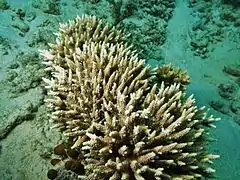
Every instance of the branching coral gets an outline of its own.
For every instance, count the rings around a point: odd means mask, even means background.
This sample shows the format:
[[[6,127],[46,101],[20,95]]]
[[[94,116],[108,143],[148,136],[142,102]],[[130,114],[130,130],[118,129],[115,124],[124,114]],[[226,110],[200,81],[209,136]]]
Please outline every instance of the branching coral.
[[[165,85],[171,85],[171,83],[175,83],[180,84],[182,90],[184,87],[190,84],[190,78],[187,73],[186,71],[182,71],[180,68],[176,67],[175,67],[171,64],[165,64],[161,67],[156,68],[157,76],[157,80],[160,82],[164,81],[165,83]]]
[[[102,21],[93,16],[84,16],[60,25],[60,31],[57,35],[56,44],[50,44],[51,50],[41,52],[45,56],[47,68],[51,73],[51,79],[44,78],[49,97],[45,100],[52,111],[51,118],[55,127],[62,131],[68,138],[68,142],[64,145],[58,145],[53,152],[58,158],[51,161],[53,165],[63,164],[66,169],[80,175],[86,179],[97,180],[116,180],[173,179],[194,179],[210,176],[214,169],[208,167],[208,163],[219,156],[207,153],[205,148],[206,142],[206,127],[214,127],[211,123],[217,120],[207,115],[203,108],[197,108],[193,96],[187,98],[181,88],[181,84],[168,78],[161,82],[157,77],[158,72],[145,65],[143,60],[139,60],[137,54],[125,43],[125,37],[123,33],[108,25],[104,25]],[[48,176],[52,179],[60,177],[56,170],[50,170]]]

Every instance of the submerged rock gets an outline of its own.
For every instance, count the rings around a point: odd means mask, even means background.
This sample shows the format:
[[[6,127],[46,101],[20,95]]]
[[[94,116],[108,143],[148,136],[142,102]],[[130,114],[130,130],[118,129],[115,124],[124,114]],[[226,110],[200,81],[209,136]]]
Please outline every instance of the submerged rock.
[[[8,4],[6,0],[0,0],[0,10],[5,10],[9,8],[10,6]]]

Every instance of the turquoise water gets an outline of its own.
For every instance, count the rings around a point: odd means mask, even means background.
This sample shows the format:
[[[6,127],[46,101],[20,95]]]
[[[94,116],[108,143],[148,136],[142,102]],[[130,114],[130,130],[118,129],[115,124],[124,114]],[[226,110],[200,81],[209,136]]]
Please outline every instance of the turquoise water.
[[[187,96],[194,94],[197,106],[206,106],[214,117],[220,117],[221,121],[215,123],[216,128],[210,130],[208,137],[207,148],[209,152],[220,155],[211,166],[216,170],[214,179],[225,180],[240,180],[240,89],[240,0],[227,1],[219,0],[174,0],[51,0],[0,0],[0,180],[46,180],[48,170],[54,168],[50,163],[53,152],[53,148],[58,144],[66,141],[66,137],[60,132],[51,129],[52,125],[48,118],[49,108],[43,103],[47,93],[42,78],[51,75],[43,70],[47,67],[42,63],[43,59],[38,50],[49,49],[48,43],[55,43],[56,35],[59,31],[59,23],[63,23],[76,18],[77,15],[93,15],[121,30],[127,35],[127,43],[132,44],[138,55],[139,59],[144,59],[152,68],[170,63],[188,72],[191,82],[186,91]],[[75,175],[70,178],[62,177],[58,174],[58,179],[77,179]]]

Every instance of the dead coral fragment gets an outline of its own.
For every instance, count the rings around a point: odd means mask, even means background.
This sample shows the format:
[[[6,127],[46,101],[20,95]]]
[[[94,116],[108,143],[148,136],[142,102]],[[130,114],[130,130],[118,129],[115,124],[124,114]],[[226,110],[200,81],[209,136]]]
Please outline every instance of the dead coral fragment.
[[[193,179],[210,176],[214,170],[206,165],[218,155],[208,154],[205,149],[205,139],[206,131],[205,126],[213,127],[212,122],[217,121],[211,116],[207,116],[203,108],[197,109],[193,95],[186,99],[181,86],[189,83],[187,75],[179,70],[175,70],[170,66],[165,66],[157,71],[145,66],[143,60],[139,60],[134,51],[124,43],[124,35],[113,27],[103,24],[102,21],[93,16],[84,16],[60,25],[60,31],[57,35],[56,44],[50,44],[50,51],[41,51],[46,59],[47,70],[51,72],[51,78],[44,78],[49,97],[45,101],[52,110],[51,119],[55,127],[69,137],[68,147],[61,147],[61,161],[65,168],[81,176],[84,171],[84,178],[94,180],[111,180],[178,179]],[[156,81],[156,74],[166,74],[168,79],[160,79]]]

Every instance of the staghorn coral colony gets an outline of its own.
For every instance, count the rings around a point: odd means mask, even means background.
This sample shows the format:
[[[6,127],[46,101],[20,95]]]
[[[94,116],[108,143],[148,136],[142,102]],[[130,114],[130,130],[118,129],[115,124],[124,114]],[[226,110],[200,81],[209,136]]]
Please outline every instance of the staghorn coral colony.
[[[144,60],[138,59],[138,55],[131,46],[127,45],[124,33],[107,24],[94,16],[81,16],[65,24],[60,24],[60,30],[57,34],[56,44],[49,44],[51,50],[42,50],[41,54],[45,57],[46,70],[50,72],[50,77],[42,78],[45,82],[48,93],[46,100],[47,106],[53,110],[50,116],[53,126],[62,132],[67,138],[67,142],[57,145],[54,149],[54,156],[50,163],[56,167],[47,173],[49,179],[129,180],[159,179],[197,179],[203,177],[211,177],[214,170],[208,166],[218,155],[208,153],[206,149],[206,132],[208,127],[215,127],[212,123],[219,120],[207,115],[204,107],[198,108],[195,104],[194,96],[186,97],[184,87],[190,82],[187,74],[179,69],[169,65],[162,67],[152,68],[144,64]]]

